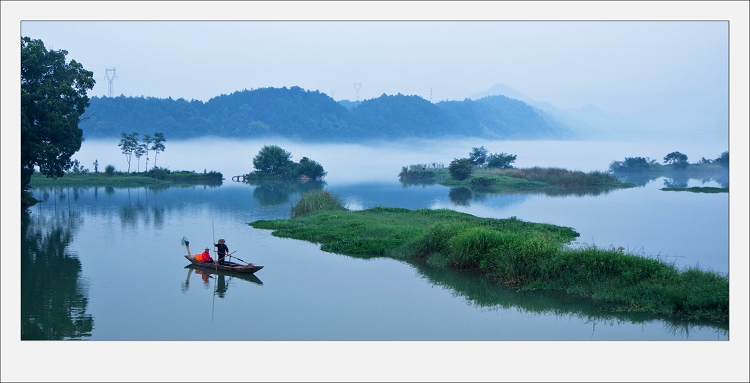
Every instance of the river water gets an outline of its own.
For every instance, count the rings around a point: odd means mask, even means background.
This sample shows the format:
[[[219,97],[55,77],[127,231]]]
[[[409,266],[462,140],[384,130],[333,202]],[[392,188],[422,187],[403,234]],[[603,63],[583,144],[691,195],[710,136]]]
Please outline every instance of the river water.
[[[447,163],[451,160],[432,148],[408,152],[402,148],[364,151],[336,145],[305,150],[302,146],[289,149],[295,157],[307,156],[320,162],[329,172],[326,182],[292,186],[255,186],[231,181],[230,176],[242,173],[237,162],[221,167],[215,158],[212,162],[227,178],[222,185],[156,188],[61,188],[33,189],[34,196],[44,201],[30,209],[22,224],[22,339],[157,340],[727,340],[730,334],[727,325],[668,320],[647,315],[600,313],[585,301],[558,294],[541,292],[521,293],[491,283],[472,273],[432,268],[424,264],[381,258],[365,259],[322,252],[317,244],[273,237],[269,231],[252,229],[247,223],[259,219],[287,218],[292,205],[305,189],[322,188],[339,195],[351,210],[383,206],[453,209],[484,217],[510,218],[572,227],[582,235],[574,245],[620,246],[634,253],[663,259],[682,267],[696,265],[725,274],[729,272],[728,195],[660,191],[670,179],[656,178],[643,186],[597,194],[546,195],[542,194],[481,195],[437,185],[401,185],[396,176],[402,166],[417,158]],[[237,258],[265,266],[252,278],[218,275],[186,267],[184,237],[195,254],[223,237]],[[84,143],[81,156],[100,156],[108,150],[104,143]],[[162,154],[158,161],[179,163],[166,153],[188,151],[184,142]],[[564,153],[573,143],[545,143],[548,152]],[[344,179],[336,170],[347,167],[366,173]],[[688,186],[720,186],[716,181],[689,179]],[[583,170],[604,170],[614,157]],[[596,143],[577,143],[580,152]],[[714,159],[721,151],[714,150],[702,155]],[[579,160],[571,154],[570,169]],[[515,143],[520,148],[540,143]],[[202,170],[174,165],[172,169]],[[256,148],[243,155],[251,160]],[[195,159],[185,153],[185,163]]]

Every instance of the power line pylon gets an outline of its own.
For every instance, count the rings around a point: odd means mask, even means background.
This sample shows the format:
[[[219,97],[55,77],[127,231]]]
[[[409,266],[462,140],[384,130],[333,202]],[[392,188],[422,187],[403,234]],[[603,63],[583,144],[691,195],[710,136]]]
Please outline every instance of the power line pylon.
[[[354,83],[354,87],[356,92],[356,100],[358,103],[359,99],[359,91],[361,87],[361,83]]]
[[[105,77],[108,81],[108,97],[112,98],[113,96],[113,82],[116,77],[117,79],[116,72],[116,68],[108,69],[110,68],[105,68]],[[109,75],[110,72],[112,72],[112,76]]]

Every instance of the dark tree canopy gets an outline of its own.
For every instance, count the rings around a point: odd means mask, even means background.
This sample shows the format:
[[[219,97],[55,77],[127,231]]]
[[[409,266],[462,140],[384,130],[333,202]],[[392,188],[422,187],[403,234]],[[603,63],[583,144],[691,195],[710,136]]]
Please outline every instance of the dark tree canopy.
[[[513,167],[511,164],[516,161],[517,156],[513,154],[508,154],[504,152],[499,153],[491,154],[487,157],[487,166],[490,168],[494,168],[507,169]]]
[[[464,180],[470,176],[474,167],[473,163],[470,159],[466,158],[459,159],[454,159],[449,165],[449,172],[452,178],[460,181]]]
[[[22,37],[21,42],[21,185],[24,196],[23,206],[34,202],[28,194],[29,184],[36,167],[47,177],[62,177],[71,166],[71,156],[80,149],[84,133],[79,128],[80,117],[89,105],[87,93],[94,85],[93,72],[85,70],[82,65],[74,60],[67,63],[65,57],[68,52],[64,50],[47,50],[41,40],[33,40],[28,37]]]
[[[667,154],[664,158],[664,163],[672,164],[676,167],[687,167],[689,163],[688,162],[688,156],[682,153],[677,151]]]
[[[303,157],[298,164],[291,160],[291,153],[276,145],[267,145],[262,147],[253,160],[253,165],[256,170],[248,175],[253,179],[291,179],[303,177],[310,179],[320,179],[327,174],[322,165],[307,157]]]
[[[478,148],[473,146],[472,150],[469,154],[469,158],[475,166],[479,167],[483,165],[487,160],[488,150],[482,146]]]

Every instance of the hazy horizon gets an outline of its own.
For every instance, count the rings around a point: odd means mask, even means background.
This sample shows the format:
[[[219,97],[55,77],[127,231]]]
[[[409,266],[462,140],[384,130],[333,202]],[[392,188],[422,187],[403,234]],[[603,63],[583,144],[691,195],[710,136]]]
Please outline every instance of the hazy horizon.
[[[68,56],[93,72],[97,83],[88,95],[107,96],[112,78],[112,96],[152,97],[207,101],[214,97],[247,89],[293,87],[322,92],[337,100],[363,101],[385,94],[416,95],[433,102],[465,99],[501,83],[533,99],[565,109],[594,105],[603,111],[623,113],[635,122],[634,129],[685,134],[721,135],[724,140],[728,126],[728,22],[718,21],[369,21],[39,21],[21,21],[21,35],[43,40],[47,49],[66,49]]]

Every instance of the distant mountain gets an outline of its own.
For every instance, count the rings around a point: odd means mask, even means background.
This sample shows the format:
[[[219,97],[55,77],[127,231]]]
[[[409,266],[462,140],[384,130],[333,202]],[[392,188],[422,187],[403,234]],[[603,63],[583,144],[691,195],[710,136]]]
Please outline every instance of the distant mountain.
[[[469,137],[504,139],[560,139],[577,137],[572,130],[526,103],[503,96],[491,96],[479,100],[447,101],[434,104],[418,96],[386,95],[360,102],[344,100],[337,102],[325,94],[296,87],[289,87],[245,90],[212,98],[208,102],[137,97],[93,97],[85,114],[90,117],[79,124],[86,138],[120,138],[121,133],[137,132],[142,135],[160,132],[170,139],[185,139],[209,135],[222,137],[253,138],[273,136],[310,141],[356,141],[370,139]]]
[[[638,123],[621,113],[617,112],[605,112],[595,106],[590,104],[578,109],[573,108],[565,109],[558,108],[547,102],[542,102],[534,100],[522,93],[503,84],[497,83],[486,91],[468,97],[475,100],[492,95],[502,95],[522,101],[536,108],[538,113],[551,125],[559,124],[567,127],[578,136],[585,139],[601,139],[626,138],[634,132],[639,132]]]
[[[350,110],[357,106],[362,102],[358,101],[355,101],[353,102],[349,100],[342,100],[338,101],[338,103],[344,106],[348,109]]]

